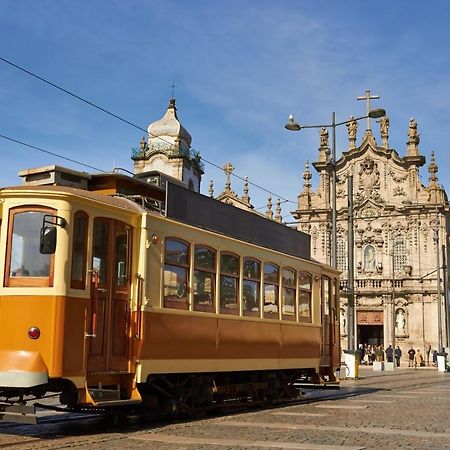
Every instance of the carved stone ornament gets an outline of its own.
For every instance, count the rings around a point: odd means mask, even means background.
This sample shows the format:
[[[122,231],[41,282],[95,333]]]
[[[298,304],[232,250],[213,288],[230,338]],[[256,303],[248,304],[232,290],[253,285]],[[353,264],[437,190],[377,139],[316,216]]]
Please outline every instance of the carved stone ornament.
[[[357,299],[357,306],[360,307],[379,307],[383,306],[383,302],[382,298],[378,297],[370,297],[372,298],[366,297],[361,297]]]
[[[406,192],[404,191],[403,187],[399,186],[395,186],[393,190],[393,196],[406,196]]]
[[[378,164],[371,158],[367,156],[360,165],[360,169],[358,173],[359,177],[359,191],[357,195],[357,199],[360,200],[370,198],[376,199],[379,197],[380,179],[380,173],[378,169]]]

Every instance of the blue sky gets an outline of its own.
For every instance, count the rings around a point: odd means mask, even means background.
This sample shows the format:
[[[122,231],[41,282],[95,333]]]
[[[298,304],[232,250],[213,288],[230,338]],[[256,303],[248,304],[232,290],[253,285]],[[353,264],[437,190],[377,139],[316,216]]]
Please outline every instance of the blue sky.
[[[299,122],[311,124],[329,123],[334,110],[339,121],[365,113],[365,104],[355,99],[369,89],[381,98],[372,105],[385,108],[390,119],[390,146],[405,156],[409,118],[415,116],[421,138],[420,149],[429,162],[430,151],[435,150],[439,180],[448,191],[450,187],[449,129],[450,69],[450,7],[447,0],[423,1],[311,1],[301,0],[153,1],[109,0],[48,1],[1,0],[0,5],[0,56],[60,85],[144,128],[164,114],[171,94],[170,85],[174,82],[179,117],[192,136],[192,145],[207,160],[222,167],[228,160],[235,166],[237,174],[287,199],[295,201],[301,189],[305,160],[317,160],[319,141],[318,130],[305,130],[297,134],[283,129],[289,112],[295,114]],[[0,62],[0,134],[8,136],[105,170],[121,167],[132,171],[131,148],[138,146],[142,132],[88,106]],[[16,184],[18,170],[50,164],[64,165],[79,170],[87,169],[1,139],[1,165],[0,186]],[[216,195],[224,188],[224,174],[207,162],[201,190],[206,193],[210,179],[214,179]],[[265,205],[268,194],[251,185],[250,195],[256,208]],[[347,145],[347,129],[338,128],[338,155]],[[242,195],[242,181],[233,178],[231,187]],[[296,207],[293,202],[283,206],[284,219]],[[421,169],[422,181],[429,183],[426,166]],[[358,142],[365,128],[362,123],[359,128]]]

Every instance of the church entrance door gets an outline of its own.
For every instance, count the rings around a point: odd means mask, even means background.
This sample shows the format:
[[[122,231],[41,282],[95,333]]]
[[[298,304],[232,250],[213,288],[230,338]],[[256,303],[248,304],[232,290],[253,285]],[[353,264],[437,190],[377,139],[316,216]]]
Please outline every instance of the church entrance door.
[[[363,344],[379,346],[379,345],[383,345],[383,325],[358,325],[358,344]]]

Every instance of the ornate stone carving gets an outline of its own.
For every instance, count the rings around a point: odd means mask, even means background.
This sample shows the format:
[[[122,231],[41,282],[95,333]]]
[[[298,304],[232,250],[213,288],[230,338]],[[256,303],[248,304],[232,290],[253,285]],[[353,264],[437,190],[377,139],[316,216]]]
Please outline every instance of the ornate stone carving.
[[[356,195],[356,199],[359,203],[365,199],[371,198],[377,200],[380,196],[379,192],[380,184],[380,173],[378,169],[378,164],[371,157],[367,156],[360,165],[360,169],[358,173],[359,177],[359,190]]]
[[[389,169],[388,174],[391,179],[396,183],[400,183],[408,179],[408,174],[406,173],[402,175],[398,174],[397,174],[391,169]]]
[[[357,306],[362,307],[379,307],[383,306],[383,299],[380,297],[359,297],[357,300]]]
[[[395,186],[393,190],[393,196],[406,196],[406,192],[404,191],[403,187],[399,186]]]

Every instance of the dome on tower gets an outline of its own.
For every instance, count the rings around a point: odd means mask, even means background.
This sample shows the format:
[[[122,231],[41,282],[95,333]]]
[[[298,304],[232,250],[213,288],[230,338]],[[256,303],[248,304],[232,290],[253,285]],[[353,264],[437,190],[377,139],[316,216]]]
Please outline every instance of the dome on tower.
[[[155,147],[161,149],[168,147],[172,144],[172,146],[185,150],[190,149],[192,138],[188,131],[183,127],[178,119],[176,112],[175,99],[171,97],[168,108],[164,116],[159,120],[152,123],[148,126],[148,144],[151,150],[155,148]]]

